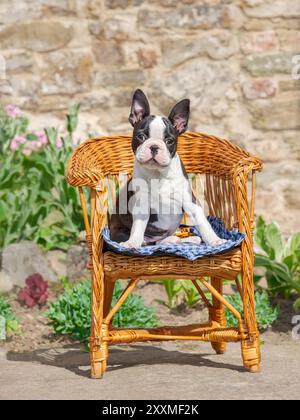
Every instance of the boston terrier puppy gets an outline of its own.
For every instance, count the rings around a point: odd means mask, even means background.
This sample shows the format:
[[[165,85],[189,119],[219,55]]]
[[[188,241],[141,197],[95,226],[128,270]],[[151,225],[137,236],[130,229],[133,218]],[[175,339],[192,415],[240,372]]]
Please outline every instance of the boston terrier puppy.
[[[161,243],[177,243],[182,240],[175,235],[185,212],[191,221],[198,229],[204,242],[209,245],[216,246],[225,241],[218,237],[207,220],[201,206],[197,204],[192,192],[184,166],[177,152],[177,142],[179,135],[186,131],[190,112],[190,101],[185,99],[177,103],[171,111],[168,117],[150,115],[150,105],[145,95],[139,88],[134,92],[129,120],[133,127],[132,146],[135,157],[133,176],[121,190],[114,209],[110,218],[110,227],[111,239],[129,248],[136,248],[145,245]],[[191,237],[188,241],[200,243],[200,237]]]

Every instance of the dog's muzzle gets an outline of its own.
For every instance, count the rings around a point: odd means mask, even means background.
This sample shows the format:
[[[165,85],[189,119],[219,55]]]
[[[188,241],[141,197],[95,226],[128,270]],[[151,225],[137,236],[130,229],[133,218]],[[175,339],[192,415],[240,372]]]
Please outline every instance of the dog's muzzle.
[[[166,145],[163,141],[151,139],[147,139],[138,149],[136,155],[137,160],[142,164],[156,164],[162,166],[168,166],[171,160],[171,157]]]

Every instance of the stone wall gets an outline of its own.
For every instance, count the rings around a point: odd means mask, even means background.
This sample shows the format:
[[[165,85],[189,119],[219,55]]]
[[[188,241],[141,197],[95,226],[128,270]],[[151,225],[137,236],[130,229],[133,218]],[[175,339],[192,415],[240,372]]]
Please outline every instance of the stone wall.
[[[82,103],[81,129],[87,128],[99,134],[110,132],[129,132],[128,109],[132,92],[137,87],[143,88],[150,98],[153,112],[166,113],[174,102],[188,96],[192,101],[191,129],[225,136],[263,158],[266,166],[258,181],[257,213],[279,221],[286,233],[299,228],[300,190],[300,137],[300,80],[290,75],[297,72],[296,57],[300,52],[300,0],[294,0],[109,0],[0,0],[0,44],[1,52],[0,91],[2,103],[15,103],[32,116],[35,126],[59,124],[70,104],[76,102]],[[4,60],[6,65],[6,81],[4,77]]]

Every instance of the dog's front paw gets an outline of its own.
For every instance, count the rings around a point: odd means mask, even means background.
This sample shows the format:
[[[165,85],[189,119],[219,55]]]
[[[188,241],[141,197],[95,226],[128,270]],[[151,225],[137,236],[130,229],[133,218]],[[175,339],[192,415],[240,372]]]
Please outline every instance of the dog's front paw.
[[[135,240],[131,239],[128,240],[124,242],[121,242],[120,245],[125,247],[128,248],[137,248],[141,247],[142,244],[139,242]]]
[[[225,239],[220,238],[216,235],[215,237],[211,238],[205,240],[206,245],[213,246],[218,246],[223,244],[228,241]]]
[[[180,242],[180,238],[174,235],[170,236],[160,241],[159,244],[163,245],[174,244],[179,244]]]
[[[201,243],[201,238],[198,236],[189,236],[191,237],[182,238],[181,241],[183,243],[189,244],[200,245]]]

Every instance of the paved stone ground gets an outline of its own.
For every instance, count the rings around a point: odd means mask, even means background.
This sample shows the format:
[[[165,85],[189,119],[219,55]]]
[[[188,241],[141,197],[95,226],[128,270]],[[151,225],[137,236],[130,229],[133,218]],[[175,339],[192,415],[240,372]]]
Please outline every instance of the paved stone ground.
[[[0,351],[0,399],[94,399],[98,400],[111,399],[269,399],[300,399],[300,342],[292,342],[281,344],[267,344],[262,346],[263,359],[262,374],[250,374],[241,367],[240,349],[238,344],[230,344],[225,355],[215,355],[207,343],[190,343],[190,349],[180,350],[177,343],[164,343],[162,347],[150,344],[121,347],[117,346],[111,349],[108,371],[102,380],[89,380],[89,356],[78,347],[72,346],[63,348],[40,350],[28,353],[15,353]]]

